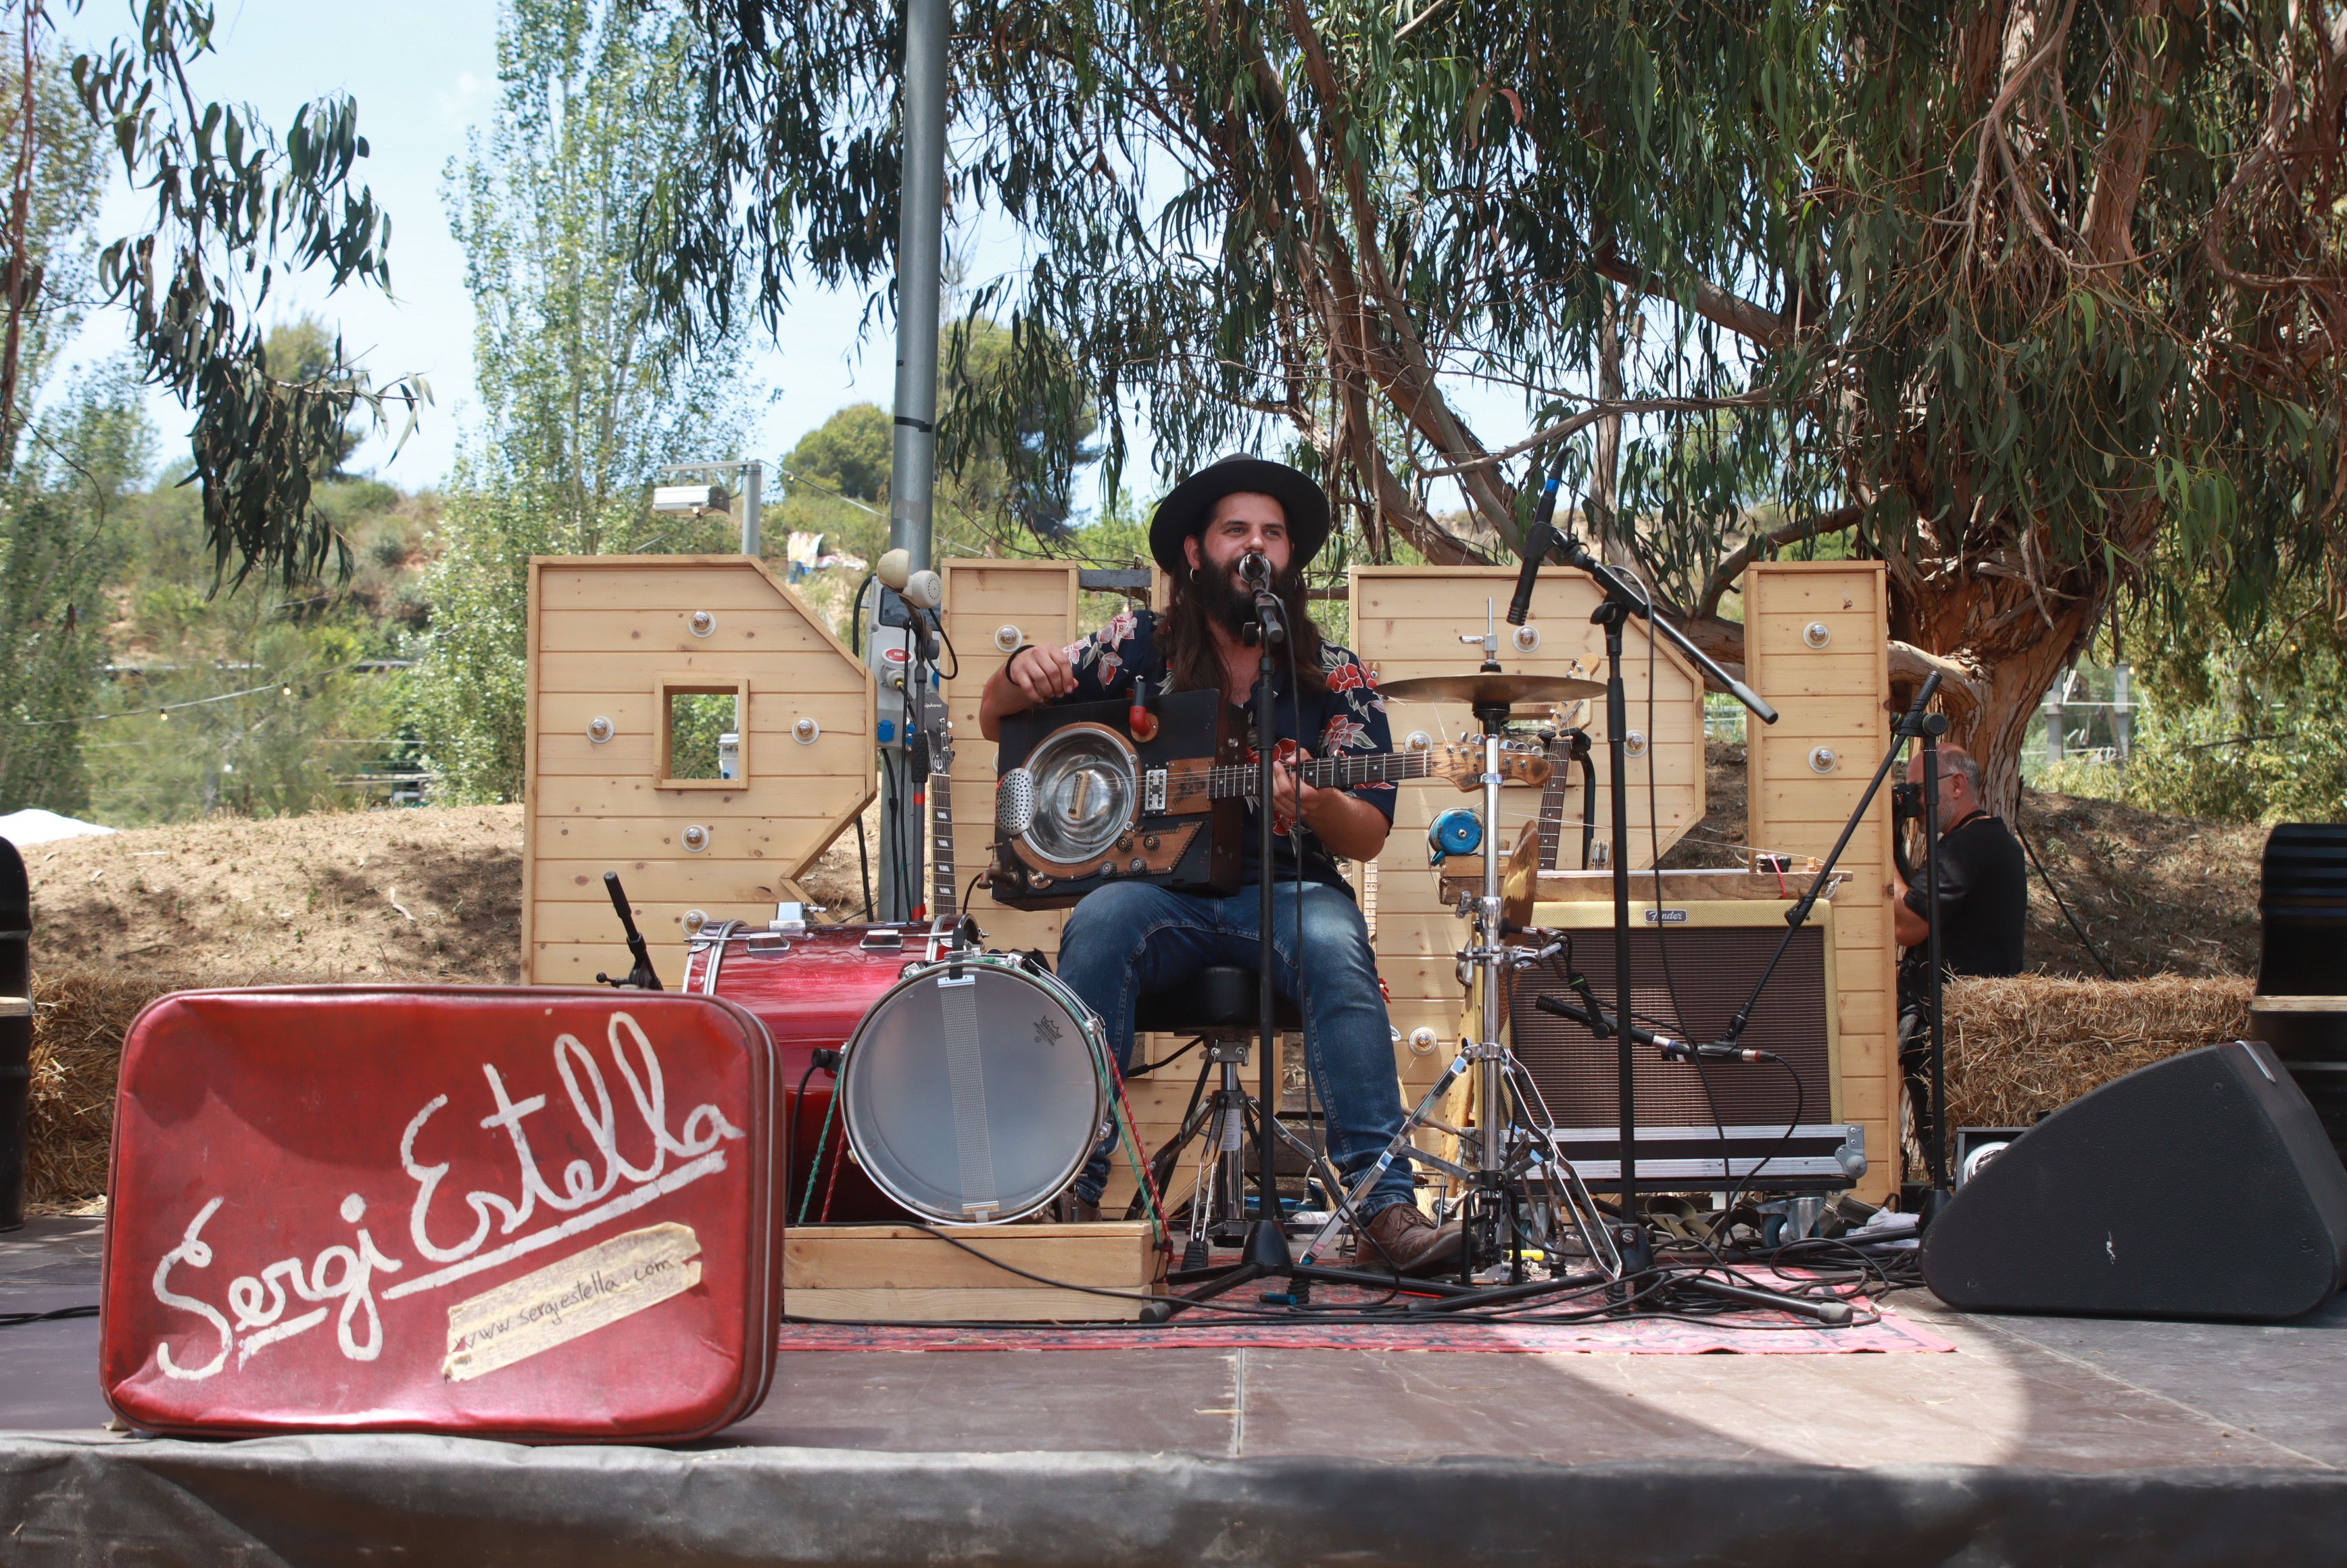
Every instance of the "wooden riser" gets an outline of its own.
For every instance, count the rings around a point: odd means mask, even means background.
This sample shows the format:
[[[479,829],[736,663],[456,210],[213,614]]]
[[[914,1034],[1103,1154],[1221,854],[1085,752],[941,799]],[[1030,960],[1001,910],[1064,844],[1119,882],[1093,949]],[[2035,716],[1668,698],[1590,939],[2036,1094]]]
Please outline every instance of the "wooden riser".
[[[945,1228],[960,1247],[915,1227],[882,1225],[795,1227],[785,1233],[785,1313],[797,1317],[893,1320],[1128,1320],[1138,1317],[1143,1302],[1046,1286],[989,1262],[989,1257],[1061,1285],[1137,1294],[1150,1290],[1162,1275],[1162,1258],[1145,1223],[1102,1222]]]

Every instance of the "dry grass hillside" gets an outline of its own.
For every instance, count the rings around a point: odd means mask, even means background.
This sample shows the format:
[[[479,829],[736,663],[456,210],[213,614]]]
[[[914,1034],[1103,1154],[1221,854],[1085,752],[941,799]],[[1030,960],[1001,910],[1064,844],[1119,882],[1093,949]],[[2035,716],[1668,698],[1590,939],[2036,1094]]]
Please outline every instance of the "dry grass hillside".
[[[342,979],[514,983],[520,978],[521,807],[502,805],[364,812],[261,820],[228,818],[34,845],[25,853],[36,905],[32,951],[36,970],[95,968],[217,983]],[[845,836],[802,881],[817,900],[843,915],[861,911],[855,839]],[[612,933],[615,968],[628,965],[615,921]]]
[[[2165,815],[2112,802],[2024,790],[2019,826],[2065,902],[2121,980],[2164,975],[2209,977],[2253,974],[2258,956],[2257,896],[2264,827]],[[1746,842],[1747,776],[1743,745],[1713,743],[1707,750],[1706,816],[1665,859],[1671,866],[1728,864],[1729,846]],[[2052,976],[2100,979],[2102,970],[2048,890],[2046,880],[2033,868],[2030,875],[2027,951],[2031,969]]]

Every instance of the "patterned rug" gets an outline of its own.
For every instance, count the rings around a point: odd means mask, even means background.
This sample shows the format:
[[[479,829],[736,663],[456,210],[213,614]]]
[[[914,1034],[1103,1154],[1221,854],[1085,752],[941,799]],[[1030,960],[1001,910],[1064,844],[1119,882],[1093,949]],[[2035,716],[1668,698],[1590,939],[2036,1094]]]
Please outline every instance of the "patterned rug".
[[[1440,1317],[1397,1323],[1317,1322],[1303,1314],[1266,1321],[1193,1309],[1169,1325],[869,1324],[785,1319],[778,1345],[784,1351],[1058,1351],[1259,1348],[1495,1353],[1738,1354],[1948,1353],[1956,1346],[1889,1306],[1860,1298],[1852,1300],[1860,1322],[1830,1328],[1788,1314],[1760,1310],[1696,1318],[1660,1317],[1578,1322],[1525,1311],[1501,1322],[1463,1322]],[[1373,1298],[1323,1286],[1314,1292],[1317,1306],[1340,1316]],[[1245,1292],[1233,1292],[1234,1304],[1259,1311]]]

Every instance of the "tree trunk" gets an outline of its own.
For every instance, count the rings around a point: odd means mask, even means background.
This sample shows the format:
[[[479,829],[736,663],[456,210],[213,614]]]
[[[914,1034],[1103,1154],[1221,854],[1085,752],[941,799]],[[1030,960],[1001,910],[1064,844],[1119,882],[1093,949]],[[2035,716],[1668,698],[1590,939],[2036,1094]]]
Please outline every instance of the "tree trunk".
[[[2020,804],[2020,765],[2027,727],[2056,677],[2092,637],[2107,600],[2108,585],[2101,573],[2080,567],[2063,572],[2055,584],[2033,589],[2019,578],[1967,569],[1957,581],[1916,593],[1893,579],[1890,620],[1891,635],[1960,671],[1964,689],[1952,692],[1943,683],[1942,709],[1951,720],[1947,740],[1966,747],[1982,767],[1984,804],[2011,823]],[[1919,680],[1914,673],[1893,677],[1894,704],[1903,709]]]
[[[1602,418],[1595,424],[1590,493],[1592,521],[1602,541],[1602,556],[1610,565],[1635,567],[1629,540],[1624,537],[1616,506],[1623,418],[1617,414]],[[1605,403],[1618,403],[1624,396],[1622,365],[1624,351],[1619,297],[1611,284],[1604,284],[1605,297],[1598,335],[1598,396]]]

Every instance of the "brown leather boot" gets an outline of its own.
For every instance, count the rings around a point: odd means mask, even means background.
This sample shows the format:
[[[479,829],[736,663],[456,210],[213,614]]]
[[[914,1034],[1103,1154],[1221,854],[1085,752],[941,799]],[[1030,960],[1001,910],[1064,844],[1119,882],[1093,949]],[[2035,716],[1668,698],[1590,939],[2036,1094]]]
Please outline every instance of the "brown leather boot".
[[[1394,1272],[1407,1276],[1431,1274],[1458,1264],[1464,1237],[1457,1217],[1439,1227],[1412,1203],[1398,1203],[1378,1213],[1364,1228],[1357,1231],[1348,1266],[1369,1272]]]

